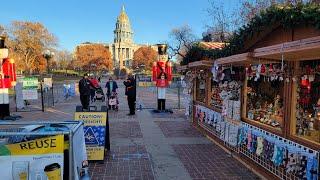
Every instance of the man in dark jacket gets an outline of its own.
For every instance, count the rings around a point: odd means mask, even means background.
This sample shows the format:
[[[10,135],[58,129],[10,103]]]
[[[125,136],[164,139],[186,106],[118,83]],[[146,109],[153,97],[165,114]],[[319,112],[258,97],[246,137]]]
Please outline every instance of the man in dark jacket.
[[[79,81],[80,100],[83,108],[83,110],[88,110],[90,98],[90,82],[88,78],[88,76],[86,73],[83,78]]]
[[[131,75],[129,75],[127,80],[122,83],[124,84],[126,88],[125,91],[125,95],[127,95],[128,104],[130,111],[131,112],[127,115],[134,115],[135,113],[135,109],[136,93],[136,82],[133,76]]]

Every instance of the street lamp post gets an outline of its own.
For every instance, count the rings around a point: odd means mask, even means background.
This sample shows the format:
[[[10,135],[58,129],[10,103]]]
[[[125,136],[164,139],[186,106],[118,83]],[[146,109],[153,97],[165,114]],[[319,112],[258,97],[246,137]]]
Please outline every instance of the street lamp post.
[[[43,55],[47,62],[47,74],[51,73],[50,72],[49,60],[54,56],[54,52],[53,52],[48,49],[44,51]]]

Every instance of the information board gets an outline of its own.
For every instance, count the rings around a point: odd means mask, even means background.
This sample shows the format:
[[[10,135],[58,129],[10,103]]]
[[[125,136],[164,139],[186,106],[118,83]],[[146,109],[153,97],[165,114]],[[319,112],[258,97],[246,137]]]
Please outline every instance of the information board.
[[[52,78],[44,78],[43,80],[44,88],[52,88],[52,84],[53,84]]]
[[[33,100],[38,99],[38,91],[37,93],[38,85],[39,83],[37,78],[35,77],[26,77],[24,78],[23,79],[23,91],[22,89],[23,100]]]
[[[75,120],[79,121],[83,121],[84,125],[84,133],[86,148],[88,159],[89,160],[104,160],[104,156],[106,139],[106,134],[107,116],[107,112],[76,112],[75,115]]]

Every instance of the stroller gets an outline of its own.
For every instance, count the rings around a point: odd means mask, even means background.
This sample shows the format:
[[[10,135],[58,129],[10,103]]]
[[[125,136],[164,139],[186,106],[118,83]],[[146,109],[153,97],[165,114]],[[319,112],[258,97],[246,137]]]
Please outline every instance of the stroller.
[[[119,103],[117,95],[118,94],[114,92],[112,93],[111,94],[108,99],[108,105],[110,110],[112,109],[116,111],[118,111],[118,107]]]
[[[96,90],[95,93],[94,101],[99,100],[103,102],[105,101],[105,96],[102,88],[101,87],[100,85]]]

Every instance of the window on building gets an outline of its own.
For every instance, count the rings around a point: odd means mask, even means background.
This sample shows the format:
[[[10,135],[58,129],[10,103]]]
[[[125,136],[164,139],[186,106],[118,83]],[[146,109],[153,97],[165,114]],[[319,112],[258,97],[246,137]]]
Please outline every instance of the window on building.
[[[126,48],[126,58],[129,59],[129,48]]]
[[[294,84],[295,87],[293,91],[294,99],[294,104],[292,108],[295,112],[293,118],[293,124],[291,132],[295,135],[302,138],[307,140],[313,142],[320,144],[320,63],[319,60],[300,62],[299,73]]]

